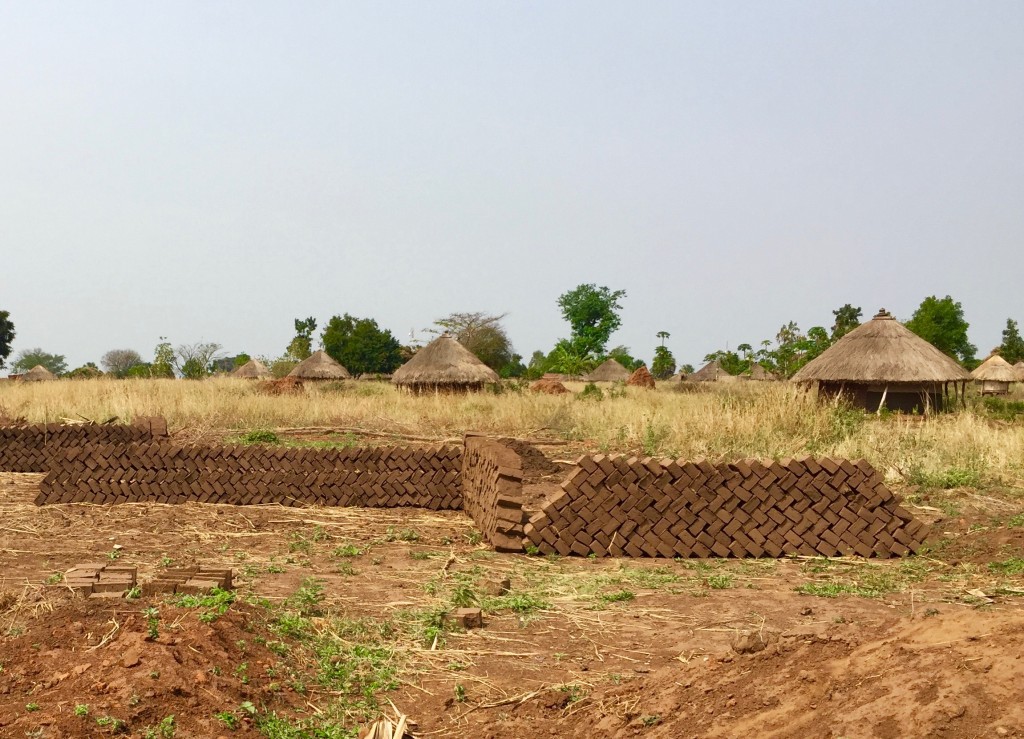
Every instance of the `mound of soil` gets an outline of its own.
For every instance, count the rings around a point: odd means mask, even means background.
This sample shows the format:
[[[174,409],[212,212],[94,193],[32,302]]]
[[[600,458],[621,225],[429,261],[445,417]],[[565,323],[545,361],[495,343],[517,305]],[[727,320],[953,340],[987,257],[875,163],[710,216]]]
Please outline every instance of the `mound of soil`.
[[[257,387],[257,391],[263,394],[272,395],[279,395],[294,394],[303,392],[304,388],[302,380],[290,377],[282,378],[260,382]]]
[[[653,377],[645,366],[642,365],[634,371],[626,382],[627,386],[641,387],[649,389],[655,389],[656,385]]]
[[[567,394],[570,392],[560,381],[553,379],[547,379],[543,378],[536,381],[530,385],[530,391],[552,395]]]

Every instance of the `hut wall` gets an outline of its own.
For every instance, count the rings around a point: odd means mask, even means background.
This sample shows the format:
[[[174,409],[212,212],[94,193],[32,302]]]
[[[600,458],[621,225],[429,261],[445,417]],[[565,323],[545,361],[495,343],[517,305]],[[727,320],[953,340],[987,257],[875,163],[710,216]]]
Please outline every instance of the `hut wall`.
[[[994,381],[988,380],[980,382],[980,393],[983,395],[1003,395],[1008,394],[1010,382]]]
[[[819,383],[819,396],[826,398],[834,398],[841,395],[855,407],[870,412],[877,412],[884,393],[885,405],[888,410],[906,413],[925,413],[926,407],[930,411],[940,411],[944,408],[943,395],[940,387],[929,385],[903,385],[889,386],[887,392],[885,386],[865,383]]]

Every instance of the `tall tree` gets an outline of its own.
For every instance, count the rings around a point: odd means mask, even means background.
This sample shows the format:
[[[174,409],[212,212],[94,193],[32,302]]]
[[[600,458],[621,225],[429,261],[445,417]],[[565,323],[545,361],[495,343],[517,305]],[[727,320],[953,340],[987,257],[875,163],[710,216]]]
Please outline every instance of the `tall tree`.
[[[1017,321],[1011,319],[1007,319],[1006,327],[1002,332],[1002,343],[1000,347],[1000,353],[1003,358],[1012,365],[1024,360],[1024,340],[1019,333]]]
[[[108,373],[120,378],[125,377],[128,371],[133,367],[144,363],[140,354],[134,350],[130,349],[114,349],[105,353],[101,359],[101,363]]]
[[[156,378],[174,378],[174,374],[175,352],[171,344],[166,337],[159,337],[159,342],[154,350],[154,360],[151,365],[149,375]],[[136,375],[133,370],[132,376]]]
[[[40,364],[55,375],[62,375],[68,370],[64,355],[51,354],[38,347],[24,350],[18,353],[11,367],[15,372],[26,372]]]
[[[599,356],[603,354],[612,333],[620,327],[621,321],[619,314],[621,307],[619,301],[627,296],[625,290],[612,291],[607,287],[598,287],[593,284],[584,284],[558,297],[558,304],[565,320],[569,322],[572,331],[570,340],[576,353],[583,357]]]
[[[13,322],[10,320],[8,311],[0,311],[0,369],[4,368],[6,359],[9,357],[12,349],[12,344],[15,337],[15,328]]]
[[[391,373],[402,364],[401,345],[389,330],[381,330],[374,319],[359,319],[346,313],[342,316],[333,316],[325,327],[321,335],[321,341],[326,353],[339,362],[354,375],[369,373]]]
[[[848,333],[860,325],[863,310],[848,303],[832,312],[835,318],[831,333],[830,339],[832,343]]]
[[[663,380],[669,378],[675,373],[676,367],[676,361],[671,351],[663,345],[656,346],[651,372],[655,379],[659,379]]]
[[[974,363],[977,349],[968,339],[969,323],[965,320],[962,306],[948,295],[941,299],[935,296],[926,297],[906,325],[908,329],[935,346],[943,352],[967,365]]]
[[[485,364],[500,373],[512,363],[514,354],[512,345],[501,322],[508,314],[492,315],[482,312],[453,313],[446,317],[435,321],[436,325],[452,335],[461,344],[476,356]]]
[[[198,342],[196,343],[179,345],[175,351],[175,368],[185,379],[200,379],[209,375],[213,370],[214,362],[221,356],[222,348],[220,344],[212,342]]]
[[[317,326],[317,320],[313,317],[309,317],[305,319],[294,319],[295,336],[289,344],[287,351],[288,356],[295,361],[301,361],[309,357],[312,353],[312,335]]]

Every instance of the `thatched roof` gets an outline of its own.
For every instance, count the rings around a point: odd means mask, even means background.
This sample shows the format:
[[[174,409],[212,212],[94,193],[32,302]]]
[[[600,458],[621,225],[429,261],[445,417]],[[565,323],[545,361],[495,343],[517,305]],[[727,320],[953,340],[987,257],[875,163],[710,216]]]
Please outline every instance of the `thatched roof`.
[[[745,376],[750,380],[761,381],[773,381],[779,379],[776,375],[770,372],[757,362],[754,362]]]
[[[1024,382],[1024,359],[1016,364],[1015,363],[1014,368],[1018,377],[1018,381]]]
[[[689,375],[686,379],[687,382],[697,382],[716,381],[732,377],[729,373],[724,370],[719,360],[717,359],[709,363],[699,370]]]
[[[446,386],[451,387],[480,385],[500,381],[497,373],[485,364],[449,334],[443,334],[419,351],[392,375],[392,383],[402,386]]]
[[[978,367],[970,373],[971,378],[979,381],[994,382],[1014,382],[1018,381],[1018,376],[1013,366],[999,355],[994,352]]]
[[[271,377],[272,374],[266,366],[258,360],[254,359],[250,359],[247,363],[235,369],[230,375],[237,378],[252,379],[263,379]]]
[[[318,350],[297,365],[289,372],[288,376],[305,380],[322,380],[351,379],[350,373],[339,363],[322,350]]]
[[[630,377],[632,373],[614,358],[609,358],[587,375],[584,379],[591,382],[604,382],[627,381]]]
[[[41,381],[58,380],[57,376],[42,365],[37,365],[21,376],[20,380],[26,382],[35,381]]]
[[[971,376],[957,362],[902,325],[883,309],[871,320],[861,325],[844,336],[828,349],[797,372],[792,379],[796,382],[896,383],[938,383],[967,380]]]

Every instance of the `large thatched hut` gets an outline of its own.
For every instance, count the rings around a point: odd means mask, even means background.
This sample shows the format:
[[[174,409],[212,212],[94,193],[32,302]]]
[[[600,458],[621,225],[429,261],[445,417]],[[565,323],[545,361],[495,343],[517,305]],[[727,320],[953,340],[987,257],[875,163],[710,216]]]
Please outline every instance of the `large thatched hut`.
[[[614,382],[618,381],[625,382],[630,378],[631,372],[614,358],[609,358],[588,374],[583,378],[589,382]]]
[[[297,365],[289,372],[288,377],[304,380],[333,380],[350,379],[351,375],[348,370],[322,350],[318,350]]]
[[[1008,393],[1010,384],[1019,380],[1015,368],[997,353],[993,351],[985,361],[969,374],[975,380],[982,395],[1004,395]]]
[[[883,309],[871,320],[851,331],[794,375],[793,382],[816,386],[821,397],[845,396],[856,406],[872,412],[883,408],[907,412],[937,410],[942,408],[950,397],[950,390],[963,392],[970,375],[957,362],[906,328]]]
[[[37,365],[20,377],[21,381],[26,382],[57,380],[59,377],[42,365]]]
[[[500,382],[497,373],[485,364],[449,334],[443,334],[418,352],[392,375],[391,382],[397,386],[416,393],[429,392],[464,392],[481,390],[486,384]]]
[[[250,359],[249,361],[237,368],[230,373],[232,377],[247,379],[266,379],[272,377],[272,373],[263,363],[256,359]]]
[[[736,379],[722,367],[720,360],[715,359],[700,369],[686,377],[686,382],[709,382],[730,381]]]

